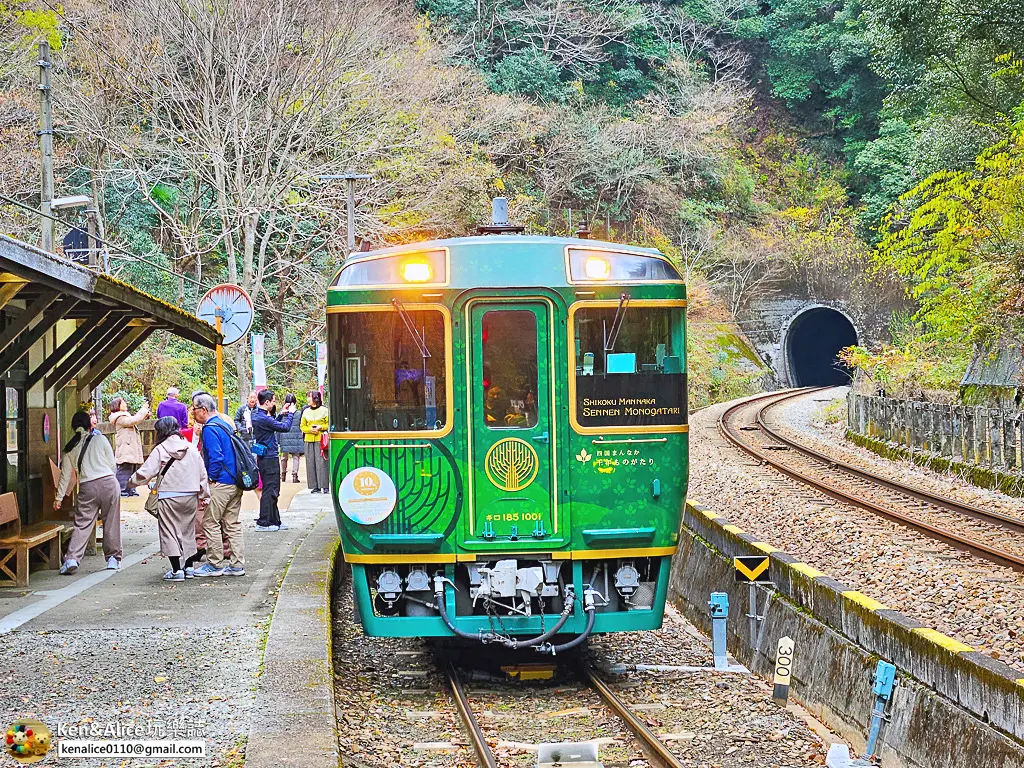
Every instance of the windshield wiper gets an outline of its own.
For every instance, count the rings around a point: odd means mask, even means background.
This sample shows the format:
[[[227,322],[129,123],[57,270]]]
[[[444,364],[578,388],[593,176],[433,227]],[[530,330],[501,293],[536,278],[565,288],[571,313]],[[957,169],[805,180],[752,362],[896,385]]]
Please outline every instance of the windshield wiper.
[[[403,322],[409,334],[414,341],[423,359],[431,358],[431,354],[425,342],[425,332],[422,334],[416,330],[411,317],[405,307],[397,298],[393,298],[392,303]]]
[[[604,350],[606,355],[613,352],[628,306],[631,296],[627,293],[621,293],[619,304],[610,330],[605,329]]]

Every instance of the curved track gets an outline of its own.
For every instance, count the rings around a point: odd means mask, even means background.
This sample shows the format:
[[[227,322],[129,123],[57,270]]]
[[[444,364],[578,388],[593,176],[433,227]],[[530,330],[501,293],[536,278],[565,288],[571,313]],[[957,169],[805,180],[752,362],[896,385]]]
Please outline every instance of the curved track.
[[[668,748],[645,724],[641,718],[630,709],[592,669],[584,668],[582,675],[583,681],[593,689],[616,716],[633,733],[651,764],[666,768],[684,768],[684,764],[672,754]],[[484,732],[472,711],[472,706],[463,686],[456,668],[450,662],[445,664],[445,674],[464,727],[474,749],[480,768],[499,768],[499,764],[484,737]]]
[[[864,469],[835,459],[787,438],[770,426],[768,416],[772,409],[790,400],[827,389],[823,387],[763,395],[727,408],[719,420],[719,430],[725,438],[736,447],[779,471],[845,503],[849,503],[883,516],[972,554],[1018,570],[1024,569],[1024,521],[1016,518],[957,501],[874,474]]]

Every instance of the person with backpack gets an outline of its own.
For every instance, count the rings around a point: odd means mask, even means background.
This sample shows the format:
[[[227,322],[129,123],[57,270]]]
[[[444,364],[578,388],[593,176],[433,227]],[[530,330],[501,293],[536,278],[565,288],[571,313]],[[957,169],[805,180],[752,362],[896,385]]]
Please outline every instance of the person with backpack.
[[[152,483],[150,493],[157,496],[147,500],[147,510],[157,517],[161,553],[170,560],[170,569],[162,578],[168,581],[183,581],[193,575],[193,565],[200,558],[195,539],[195,523],[198,512],[209,503],[209,484],[204,464],[197,450],[181,436],[179,423],[175,416],[164,416],[155,422],[156,441],[150,455],[129,480],[129,486],[134,487]]]
[[[287,433],[282,433],[279,437],[279,443],[281,459],[281,472],[282,482],[287,482],[287,473],[289,458],[291,462],[292,483],[300,483],[298,472],[301,458],[305,450],[305,443],[304,436],[301,426],[301,412],[293,418],[291,430]],[[284,396],[285,406],[298,403],[295,394],[289,393]]]
[[[108,440],[94,430],[90,414],[80,410],[72,416],[71,425],[74,434],[65,447],[61,461],[61,470],[53,508],[59,510],[64,497],[68,494],[73,470],[78,469],[79,491],[72,535],[59,574],[72,575],[78,569],[98,516],[103,522],[103,548],[107,570],[118,570],[123,555],[120,530],[121,488],[116,476],[117,467],[114,452]]]
[[[323,403],[322,395],[317,389],[307,393],[308,406],[303,412],[301,418],[301,429],[305,437],[307,484],[312,493],[330,494],[329,463],[322,450],[322,437],[328,434],[329,412]]]
[[[217,412],[215,398],[208,393],[200,392],[193,395],[192,403],[195,422],[202,427],[202,455],[209,480],[211,501],[203,516],[203,531],[207,545],[207,563],[194,570],[194,577],[245,576],[244,543],[240,518],[243,490],[247,484],[244,462],[249,461],[250,479],[255,488],[255,463],[247,446],[240,441],[227,417]],[[230,559],[224,556],[223,538],[228,540]]]

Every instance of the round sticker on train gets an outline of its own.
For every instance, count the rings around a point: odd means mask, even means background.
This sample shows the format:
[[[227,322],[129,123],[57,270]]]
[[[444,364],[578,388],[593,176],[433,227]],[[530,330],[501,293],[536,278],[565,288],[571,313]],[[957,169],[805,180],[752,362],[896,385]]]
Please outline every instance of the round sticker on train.
[[[385,473],[376,468],[364,466],[354,469],[345,476],[339,487],[338,494],[340,506],[348,518],[357,523],[365,525],[373,525],[381,522],[391,514],[397,504],[397,492],[393,480]]]

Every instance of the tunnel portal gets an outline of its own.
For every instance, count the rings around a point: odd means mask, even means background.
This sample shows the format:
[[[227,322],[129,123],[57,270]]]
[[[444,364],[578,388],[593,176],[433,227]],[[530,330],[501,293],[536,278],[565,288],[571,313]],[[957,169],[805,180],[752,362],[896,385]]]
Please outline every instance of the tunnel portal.
[[[795,387],[810,386],[830,386],[850,384],[850,370],[837,359],[838,352],[845,347],[857,344],[857,333],[850,320],[841,312],[825,307],[814,307],[799,314],[792,321],[785,335],[785,353],[789,370],[790,385]]]

